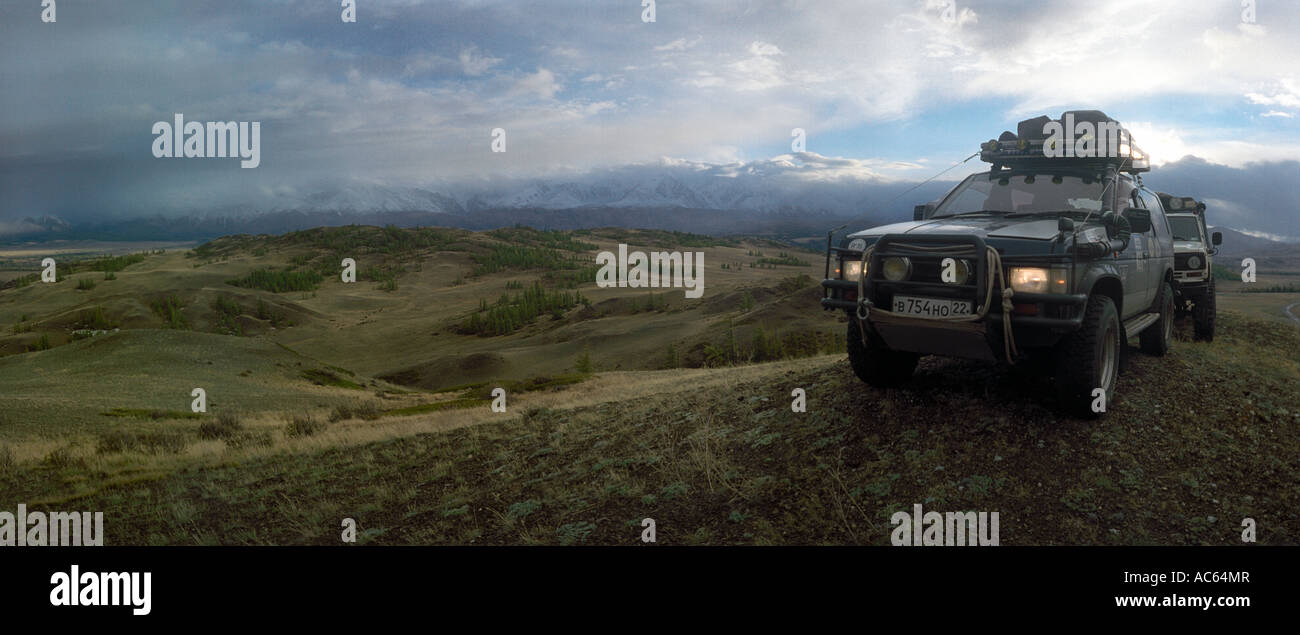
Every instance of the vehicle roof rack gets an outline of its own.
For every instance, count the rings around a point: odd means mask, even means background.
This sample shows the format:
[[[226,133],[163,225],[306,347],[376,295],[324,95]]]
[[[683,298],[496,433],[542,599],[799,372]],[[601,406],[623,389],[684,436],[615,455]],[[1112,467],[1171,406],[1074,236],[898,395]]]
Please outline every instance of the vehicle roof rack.
[[[1205,203],[1197,200],[1193,197],[1179,197],[1161,192],[1156,192],[1162,204],[1167,211],[1174,213],[1195,213],[1200,215],[1204,214],[1206,207]]]
[[[1127,130],[1117,121],[1096,110],[1065,111],[1059,120],[1053,120],[1046,116],[1041,116],[1019,122],[1016,134],[1006,130],[995,140],[990,140],[980,145],[980,159],[992,165],[992,171],[1008,168],[1023,169],[1065,169],[1105,171],[1112,169],[1136,175],[1150,170],[1149,157],[1136,146]]]

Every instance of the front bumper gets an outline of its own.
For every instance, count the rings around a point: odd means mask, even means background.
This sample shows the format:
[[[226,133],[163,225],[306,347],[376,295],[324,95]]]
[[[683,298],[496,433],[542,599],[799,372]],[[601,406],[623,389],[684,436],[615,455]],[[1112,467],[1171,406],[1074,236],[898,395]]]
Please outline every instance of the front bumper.
[[[999,359],[1003,348],[1003,316],[1000,289],[994,289],[990,306],[981,322],[949,322],[920,317],[890,316],[886,319],[873,319],[868,310],[868,326],[883,338],[890,348],[920,353],[983,359]],[[1053,346],[1063,335],[1081,328],[1088,296],[1084,294],[1028,293],[1017,292],[1011,297],[1015,310],[1009,318],[1017,347],[1030,348]],[[872,307],[890,307],[895,293],[926,297],[972,299],[977,313],[987,292],[983,281],[987,280],[986,257],[968,255],[976,262],[975,283],[966,285],[941,285],[925,281],[892,282],[869,278],[863,286]],[[825,290],[821,303],[826,310],[839,309],[854,315],[859,305],[857,281],[828,278],[820,283]],[[903,240],[884,237],[877,244],[869,271],[877,271],[879,258],[897,254],[890,246]],[[972,254],[983,254],[983,241],[973,237],[947,237],[957,248],[966,243],[973,248]],[[835,249],[835,257],[861,258],[861,254]],[[909,252],[904,248],[903,253],[916,257],[917,252]]]
[[[1086,304],[1088,296],[1084,294],[1058,294],[1024,293],[1017,292],[1013,297],[1013,304],[1037,305],[1039,315],[1030,315],[1015,313],[1011,316],[1013,326],[1041,327],[1065,329],[1066,332],[1078,329],[1082,324],[1082,307]],[[836,294],[836,290],[857,293],[857,284],[849,281],[828,279],[822,281],[822,286],[831,291],[831,295],[821,299],[821,305],[826,309],[840,309],[852,312],[857,310],[858,302],[854,299],[841,299],[843,294]],[[985,317],[985,321],[1001,323],[1001,305],[995,293],[994,304]],[[917,321],[922,323],[935,321],[917,317]],[[1047,310],[1049,307],[1059,309],[1056,311]],[[1065,315],[1068,317],[1054,317],[1053,315]]]

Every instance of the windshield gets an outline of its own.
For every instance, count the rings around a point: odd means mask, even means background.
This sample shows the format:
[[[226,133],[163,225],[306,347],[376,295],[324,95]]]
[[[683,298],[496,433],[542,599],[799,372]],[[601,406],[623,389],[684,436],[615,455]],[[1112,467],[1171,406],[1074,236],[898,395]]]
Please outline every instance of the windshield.
[[[1193,217],[1181,216],[1171,216],[1167,218],[1173,235],[1173,240],[1184,241],[1195,241],[1199,242],[1202,240],[1199,229],[1199,220]]]
[[[1063,212],[1099,212],[1108,207],[1102,201],[1105,182],[1076,176],[1030,175],[1014,175],[990,181],[986,172],[968,177],[935,210],[931,217],[943,217],[982,211],[1010,213]]]

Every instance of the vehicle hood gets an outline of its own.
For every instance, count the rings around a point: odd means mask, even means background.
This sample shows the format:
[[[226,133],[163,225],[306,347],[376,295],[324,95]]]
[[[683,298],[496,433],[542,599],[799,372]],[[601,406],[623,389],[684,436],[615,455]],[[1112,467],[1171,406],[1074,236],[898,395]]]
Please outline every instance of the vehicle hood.
[[[1174,241],[1173,245],[1176,252],[1183,252],[1204,251],[1205,247],[1200,241]]]
[[[891,234],[975,234],[986,238],[995,237],[1043,240],[1050,240],[1058,235],[1058,221],[1056,217],[1044,218],[1015,218],[974,217],[970,218],[942,218],[898,223],[871,228],[851,234],[849,238],[871,238]]]

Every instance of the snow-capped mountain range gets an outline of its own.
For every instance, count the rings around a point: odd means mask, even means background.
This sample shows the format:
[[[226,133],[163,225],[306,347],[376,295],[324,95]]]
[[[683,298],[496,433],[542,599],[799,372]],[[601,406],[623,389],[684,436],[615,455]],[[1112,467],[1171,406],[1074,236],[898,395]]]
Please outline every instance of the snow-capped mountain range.
[[[412,187],[360,183],[324,184],[303,194],[296,191],[280,192],[254,205],[261,211],[430,211],[457,215],[487,209],[566,209],[591,207],[646,208],[672,207],[753,212],[803,211],[842,214],[861,213],[878,199],[877,194],[904,191],[908,184],[882,178],[856,161],[827,159],[811,152],[746,163],[716,164],[671,160],[594,171],[576,177],[520,179]]]
[[[204,205],[187,198],[185,203],[171,203],[159,196],[129,210],[100,209],[32,212],[0,221],[0,238],[8,242],[68,238],[112,240],[193,240],[237,233],[279,233],[316,226],[356,224],[439,225],[481,229],[517,224],[554,229],[613,226],[671,229],[716,234],[759,233],[810,236],[846,222],[861,227],[911,218],[912,206],[939,198],[954,184],[952,179],[923,183],[884,179],[869,162],[802,153],[743,163],[716,164],[667,159],[651,164],[628,165],[551,178],[484,179],[477,181],[410,185],[340,180],[311,184],[239,189],[240,197]],[[1294,178],[1300,163],[1290,161],[1231,168],[1187,156],[1152,173],[1147,180],[1155,189],[1204,198],[1215,224],[1288,240],[1300,235],[1300,219],[1292,211],[1300,206],[1300,181]]]

